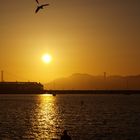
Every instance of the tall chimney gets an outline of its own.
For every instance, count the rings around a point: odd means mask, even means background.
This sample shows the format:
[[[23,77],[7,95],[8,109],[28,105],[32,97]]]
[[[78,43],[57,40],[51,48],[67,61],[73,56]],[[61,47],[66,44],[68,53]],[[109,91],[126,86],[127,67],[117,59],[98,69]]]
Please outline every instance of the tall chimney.
[[[107,76],[106,72],[104,72],[104,80],[106,80]]]
[[[1,74],[1,82],[4,82],[3,75],[4,71],[2,69]]]

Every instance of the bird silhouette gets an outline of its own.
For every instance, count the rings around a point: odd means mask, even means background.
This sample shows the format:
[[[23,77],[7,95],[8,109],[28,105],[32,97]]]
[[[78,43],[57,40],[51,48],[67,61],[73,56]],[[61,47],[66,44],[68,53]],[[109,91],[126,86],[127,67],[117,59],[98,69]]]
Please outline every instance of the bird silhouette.
[[[35,13],[37,13],[41,8],[42,10],[44,6],[49,6],[49,4],[42,4],[44,5],[37,6]]]
[[[36,1],[39,5],[39,1],[37,0]]]

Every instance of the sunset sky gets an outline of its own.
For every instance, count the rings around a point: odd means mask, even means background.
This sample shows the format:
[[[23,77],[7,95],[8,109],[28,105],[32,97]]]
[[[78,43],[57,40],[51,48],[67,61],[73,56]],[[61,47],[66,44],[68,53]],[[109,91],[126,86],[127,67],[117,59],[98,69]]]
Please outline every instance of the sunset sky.
[[[68,76],[74,73],[88,73],[94,75],[101,75],[105,71],[111,75],[131,75],[140,74],[140,4],[140,0],[47,0],[40,0],[40,3],[48,3],[51,5],[41,10],[35,15],[35,11],[37,4],[35,0],[0,0],[1,4],[0,5],[0,70],[4,70],[5,75],[4,76],[5,81],[35,81],[44,83],[52,80],[56,78]],[[46,53],[50,54],[52,57],[51,63],[47,64],[41,60],[42,55]]]

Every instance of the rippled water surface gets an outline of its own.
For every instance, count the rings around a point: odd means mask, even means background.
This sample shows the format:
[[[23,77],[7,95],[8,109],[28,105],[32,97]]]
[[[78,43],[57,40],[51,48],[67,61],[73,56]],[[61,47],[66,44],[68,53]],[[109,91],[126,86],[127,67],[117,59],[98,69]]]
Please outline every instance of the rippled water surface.
[[[40,139],[45,140],[59,139],[64,129],[67,129],[73,140],[121,140],[140,140],[140,95],[59,95],[55,96],[41,95],[0,95],[0,139]]]

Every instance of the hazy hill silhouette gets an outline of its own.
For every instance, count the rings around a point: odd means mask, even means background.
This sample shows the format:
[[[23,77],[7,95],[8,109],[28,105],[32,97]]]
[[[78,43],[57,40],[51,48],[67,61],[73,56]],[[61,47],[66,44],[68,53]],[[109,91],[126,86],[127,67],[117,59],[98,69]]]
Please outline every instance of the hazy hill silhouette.
[[[95,90],[93,89],[100,90],[111,90],[109,89],[118,90],[123,90],[127,89],[134,90],[140,90],[140,75],[132,76],[110,76],[106,77],[102,76],[95,76],[87,74],[83,74],[77,73],[65,78],[63,78],[57,79],[45,85],[45,88],[48,89],[57,89],[64,90],[62,89],[75,90]]]

